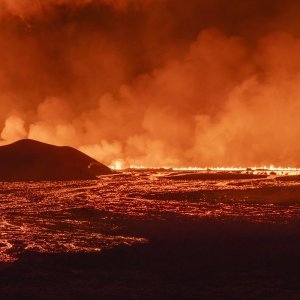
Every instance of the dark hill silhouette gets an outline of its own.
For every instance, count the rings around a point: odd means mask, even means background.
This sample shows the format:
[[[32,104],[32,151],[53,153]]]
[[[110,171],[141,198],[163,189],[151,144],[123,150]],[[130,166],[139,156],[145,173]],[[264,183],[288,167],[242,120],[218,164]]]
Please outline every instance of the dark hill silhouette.
[[[56,146],[28,139],[23,139],[9,145],[0,146],[0,181],[47,181],[74,180],[81,180],[96,179],[98,175],[103,175],[112,173],[111,169],[85,154],[71,147],[63,146]]]

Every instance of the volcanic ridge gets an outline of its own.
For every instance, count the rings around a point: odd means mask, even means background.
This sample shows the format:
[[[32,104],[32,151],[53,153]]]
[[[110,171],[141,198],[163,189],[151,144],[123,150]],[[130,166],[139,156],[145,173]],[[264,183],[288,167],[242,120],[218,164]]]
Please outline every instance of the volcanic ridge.
[[[100,175],[104,175],[113,173],[111,169],[85,154],[71,147],[65,146],[56,146],[29,139],[23,139],[8,145],[0,146],[0,181],[55,181],[78,180],[86,180],[95,179]]]

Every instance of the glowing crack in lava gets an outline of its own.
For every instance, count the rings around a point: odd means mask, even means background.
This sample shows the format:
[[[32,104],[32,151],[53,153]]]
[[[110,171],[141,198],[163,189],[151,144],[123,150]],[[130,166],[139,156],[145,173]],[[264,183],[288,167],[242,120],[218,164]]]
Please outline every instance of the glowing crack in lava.
[[[139,165],[131,165],[127,169],[139,170],[151,169],[155,170],[160,169],[178,171],[205,171],[234,172],[236,171],[241,172],[276,172],[287,175],[288,174],[300,174],[300,168],[290,167],[276,167],[272,165],[268,166],[264,166],[258,167],[259,166],[247,167],[191,167],[193,166],[187,167],[182,167],[164,166],[155,168]],[[123,161],[117,159],[110,167],[111,169],[116,170],[124,170],[128,167],[123,166]]]

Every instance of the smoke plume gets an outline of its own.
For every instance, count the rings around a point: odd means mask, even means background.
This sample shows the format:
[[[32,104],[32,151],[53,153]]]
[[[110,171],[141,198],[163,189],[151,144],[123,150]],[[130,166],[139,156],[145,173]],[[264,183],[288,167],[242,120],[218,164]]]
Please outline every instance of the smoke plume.
[[[228,166],[275,165],[300,167],[300,46],[300,6],[293,1],[247,0],[230,2],[223,0],[208,1],[158,0],[147,1],[135,0],[49,0],[45,1],[13,0],[0,0],[0,120],[2,145],[21,138],[30,138],[59,145],[73,146],[108,164],[121,159],[125,165],[171,166]]]

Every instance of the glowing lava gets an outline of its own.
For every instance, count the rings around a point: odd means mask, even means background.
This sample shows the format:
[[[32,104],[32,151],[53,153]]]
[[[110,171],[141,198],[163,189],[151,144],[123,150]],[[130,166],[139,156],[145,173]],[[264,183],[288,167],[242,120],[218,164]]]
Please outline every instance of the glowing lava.
[[[171,166],[153,167],[149,167],[141,165],[130,165],[129,167],[125,167],[122,161],[114,161],[110,167],[114,170],[126,170],[124,169],[140,170],[151,169],[156,170],[160,169],[178,171],[201,171],[232,172],[236,171],[245,172],[281,172],[291,174],[300,174],[300,168],[290,167],[277,167],[272,165],[268,166],[264,166],[242,167],[191,167],[193,166],[185,167],[175,167]]]

